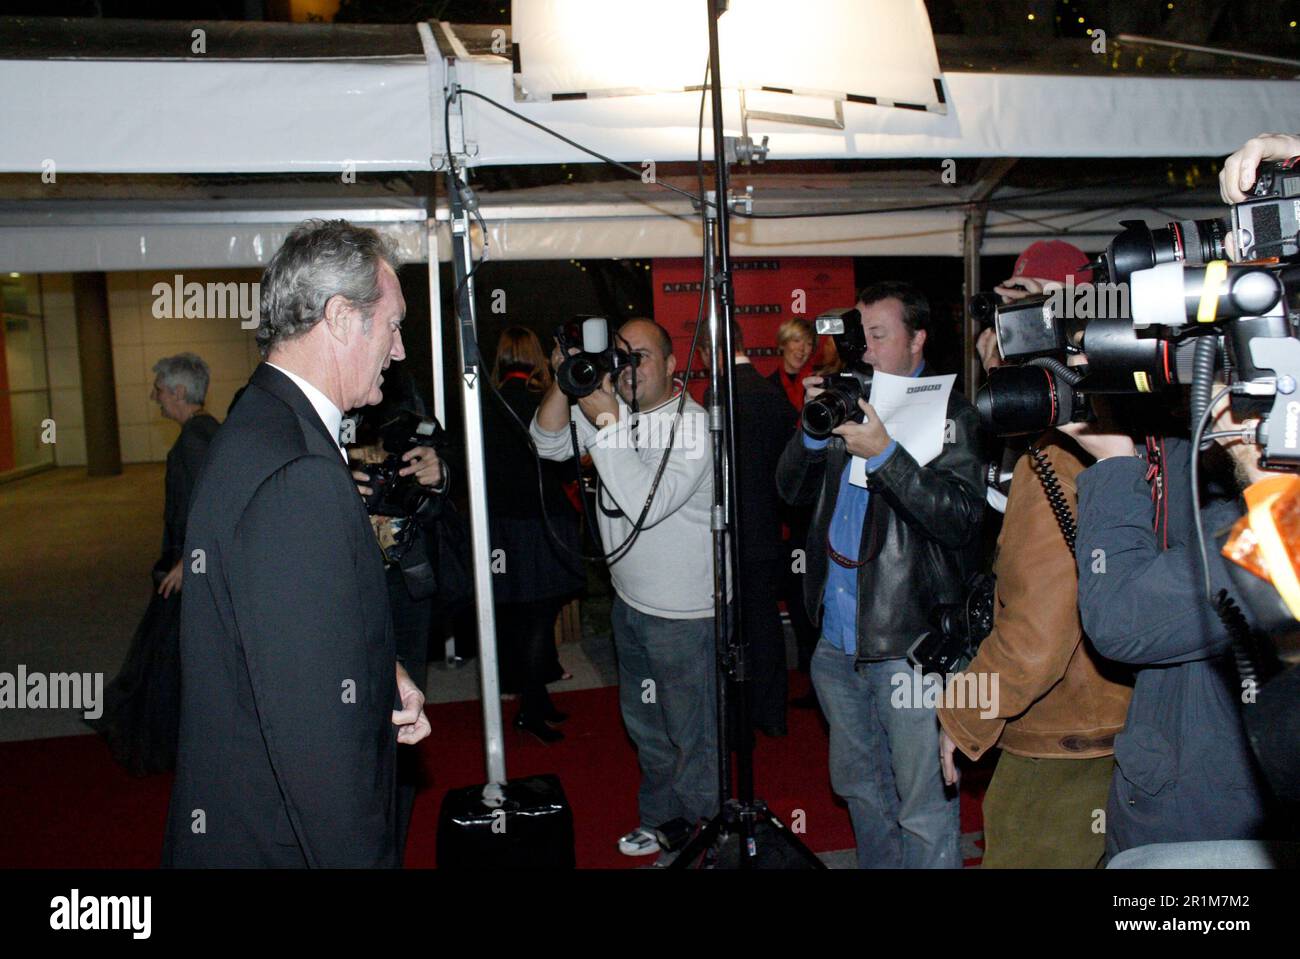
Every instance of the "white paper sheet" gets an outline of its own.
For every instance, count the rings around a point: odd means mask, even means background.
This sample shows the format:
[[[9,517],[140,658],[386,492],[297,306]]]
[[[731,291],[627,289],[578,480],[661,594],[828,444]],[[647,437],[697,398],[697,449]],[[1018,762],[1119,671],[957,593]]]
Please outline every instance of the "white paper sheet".
[[[877,372],[873,376],[871,395],[868,400],[893,440],[906,449],[922,467],[938,456],[942,449],[947,429],[947,409],[949,396],[955,381],[955,374],[914,378]],[[851,463],[850,484],[866,488],[866,459],[854,456]]]

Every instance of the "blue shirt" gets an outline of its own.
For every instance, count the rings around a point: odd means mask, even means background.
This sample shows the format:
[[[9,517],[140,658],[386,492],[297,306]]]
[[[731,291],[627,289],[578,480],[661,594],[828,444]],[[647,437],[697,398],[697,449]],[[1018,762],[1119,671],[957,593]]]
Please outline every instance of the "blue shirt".
[[[823,595],[822,635],[830,645],[848,655],[855,655],[857,647],[857,568],[845,568],[828,557],[828,573]],[[830,546],[840,555],[856,563],[859,554],[862,532],[869,504],[869,490],[850,484],[851,459],[842,471],[836,505],[828,530]],[[884,451],[866,461],[867,472],[874,472],[896,451],[897,443],[892,439]],[[813,450],[825,448],[829,440],[817,440],[803,433],[804,448]],[[923,361],[908,376],[919,376],[924,366]],[[824,548],[824,544],[809,544],[812,549]]]

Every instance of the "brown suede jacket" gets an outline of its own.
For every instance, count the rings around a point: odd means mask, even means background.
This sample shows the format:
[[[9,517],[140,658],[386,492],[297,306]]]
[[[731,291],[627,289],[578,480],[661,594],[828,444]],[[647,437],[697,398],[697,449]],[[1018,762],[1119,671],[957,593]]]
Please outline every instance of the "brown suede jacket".
[[[1100,657],[1083,634],[1077,608],[1077,568],[1028,454],[1016,464],[994,566],[997,577],[993,628],[966,672],[980,674],[980,687],[997,679],[994,715],[982,716],[980,705],[938,709],[939,721],[961,751],[975,760],[995,744],[1013,754],[1039,758],[1093,758],[1112,754],[1115,734],[1122,730],[1133,683],[1127,670]],[[1075,479],[1083,469],[1077,445],[1054,430],[1038,440],[1056,474],[1073,515],[1077,502]],[[961,675],[950,678],[948,702],[961,703],[953,688]]]

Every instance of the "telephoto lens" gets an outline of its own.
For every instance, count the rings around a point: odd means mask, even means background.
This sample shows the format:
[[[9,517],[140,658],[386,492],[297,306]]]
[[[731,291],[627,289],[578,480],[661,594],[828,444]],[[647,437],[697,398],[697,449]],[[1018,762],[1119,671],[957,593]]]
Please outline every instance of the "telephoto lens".
[[[1182,262],[1197,266],[1219,259],[1226,259],[1227,221],[1222,219],[1176,220],[1154,231],[1141,220],[1120,221],[1124,229],[1109,244],[1101,259],[1107,281],[1113,283],[1127,283],[1133,273],[1167,263]]]
[[[977,393],[975,405],[984,426],[996,435],[1006,436],[1041,432],[1051,427],[1085,419],[1091,412],[1086,396],[1053,371],[1036,365],[997,367],[990,370],[987,383]]]

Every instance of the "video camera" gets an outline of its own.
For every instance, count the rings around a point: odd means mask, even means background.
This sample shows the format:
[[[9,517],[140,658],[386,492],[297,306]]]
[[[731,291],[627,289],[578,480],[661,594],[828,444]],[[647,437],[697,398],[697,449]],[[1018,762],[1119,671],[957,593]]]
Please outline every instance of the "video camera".
[[[575,400],[589,395],[599,386],[605,375],[617,378],[623,368],[630,366],[635,370],[639,363],[640,355],[611,346],[607,320],[601,317],[581,317],[567,323],[560,324],[555,328],[554,335],[566,357],[555,372],[557,384],[562,392]],[[570,349],[578,349],[578,353],[567,355]]]
[[[1281,163],[1262,165],[1251,198],[1232,208],[1231,221],[1215,219],[1173,222],[1156,231],[1130,220],[1098,260],[1086,265],[1102,278],[1098,285],[1074,286],[993,308],[993,322],[1004,357],[1025,365],[993,368],[975,403],[986,426],[1000,435],[1035,432],[1091,416],[1090,395],[1150,393],[1191,384],[1194,426],[1206,404],[1217,360],[1231,389],[1234,410],[1244,415],[1264,415],[1257,440],[1265,449],[1261,466],[1300,469],[1300,339],[1300,224],[1295,197],[1300,195],[1299,157]],[[1269,258],[1230,263],[1225,258],[1235,250]],[[1067,367],[1068,355],[1086,353],[1087,366]],[[986,294],[977,307],[985,315],[990,309]]]
[[[407,464],[400,459],[408,450],[421,446],[442,450],[445,444],[445,434],[436,418],[422,416],[408,409],[399,409],[376,428],[387,456],[381,463],[360,465],[355,468],[367,476],[366,484],[373,491],[363,499],[369,515],[413,518],[422,522],[430,517],[436,508],[435,494],[419,483],[412,474],[404,476],[397,475]]]
[[[846,422],[862,422],[862,413],[857,404],[857,400],[868,398],[871,388],[871,376],[869,370],[860,360],[867,346],[860,312],[855,309],[828,311],[817,318],[815,325],[817,334],[832,336],[844,370],[823,379],[823,393],[806,403],[801,415],[802,429],[814,439],[825,439],[839,426]]]

